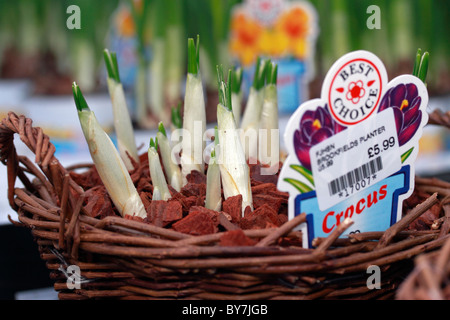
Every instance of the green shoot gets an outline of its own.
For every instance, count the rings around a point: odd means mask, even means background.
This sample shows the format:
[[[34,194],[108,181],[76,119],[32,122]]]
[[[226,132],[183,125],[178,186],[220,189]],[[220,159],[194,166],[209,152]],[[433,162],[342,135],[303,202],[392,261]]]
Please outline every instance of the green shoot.
[[[167,136],[164,125],[163,126],[163,122],[160,122],[158,126],[158,132],[162,133],[166,138]]]
[[[148,149],[148,156],[149,164],[150,176],[152,180],[153,188],[152,200],[167,200],[171,198],[171,196],[166,180],[164,176],[163,171],[157,150],[158,146],[158,139],[156,136],[154,141],[152,137],[150,140],[150,145]]]
[[[158,140],[156,136],[154,141],[152,137],[150,140],[150,142],[149,146],[155,149],[156,151],[158,148]]]
[[[230,88],[232,81],[232,72],[231,68],[229,71],[228,78],[228,84],[224,82],[223,75],[223,68],[221,65],[217,67],[218,84],[219,90],[219,102],[229,110],[232,111],[231,92]]]
[[[265,60],[261,60],[260,56],[259,58],[258,56],[257,61],[255,67],[253,83],[252,86],[257,90],[259,90],[263,88],[265,84],[265,74],[267,66],[269,61]]]
[[[171,112],[171,119],[173,127],[177,129],[181,129],[182,127],[181,107],[181,100],[176,107],[172,107]]]
[[[426,78],[428,70],[429,58],[429,53],[427,52],[422,53],[420,47],[417,51],[415,61],[413,68],[413,75],[419,78],[422,82],[426,83]]]
[[[180,191],[182,182],[181,172],[180,169],[176,163],[172,158],[172,150],[170,142],[167,136],[165,128],[162,121],[158,126],[158,130],[156,139],[156,146],[159,148],[164,169],[166,175],[167,181],[175,190]]]
[[[241,88],[243,77],[243,72],[242,68],[237,68],[233,70],[232,69],[231,78],[231,84],[229,83],[230,88],[231,86],[231,92],[234,93],[238,94],[241,92]]]
[[[115,52],[111,52],[107,49],[104,49],[104,58],[109,78],[113,79],[118,83],[120,83],[120,78],[118,65],[117,61],[117,57]]]
[[[200,38],[198,34],[197,36],[197,40],[195,43],[193,38],[189,38],[188,41],[188,73],[195,75],[197,75],[199,70],[199,44]]]
[[[72,89],[73,90],[73,94],[76,106],[78,110],[79,111],[86,110],[84,109],[90,110],[90,109],[79,87],[76,82],[73,82]]]
[[[89,108],[77,84],[73,82],[73,92],[74,98],[78,111],[78,115],[81,127],[90,151],[91,157],[94,163],[98,173],[112,201],[119,212],[123,216],[137,216],[142,218],[146,218],[146,212],[142,202],[132,181],[127,168],[122,158],[109,137],[105,132],[97,120],[94,113]]]
[[[242,216],[248,205],[253,211],[253,206],[250,179],[249,171],[244,152],[231,107],[226,105],[231,103],[229,96],[229,86],[223,80],[223,74],[222,69],[218,66],[219,94],[219,103],[217,107],[217,115],[218,129],[215,130],[215,139],[216,149],[219,145],[219,166],[225,200],[226,198],[240,194],[242,195]],[[231,80],[231,72],[228,79]],[[220,137],[220,144],[217,138]]]

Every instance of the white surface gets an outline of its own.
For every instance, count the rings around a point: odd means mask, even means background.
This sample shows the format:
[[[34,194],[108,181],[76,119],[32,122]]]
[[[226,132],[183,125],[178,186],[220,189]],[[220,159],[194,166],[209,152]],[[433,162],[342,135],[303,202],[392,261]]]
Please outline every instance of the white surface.
[[[48,287],[50,288],[45,288],[32,290],[17,292],[15,296],[15,300],[58,300],[58,294],[54,289],[53,287]]]

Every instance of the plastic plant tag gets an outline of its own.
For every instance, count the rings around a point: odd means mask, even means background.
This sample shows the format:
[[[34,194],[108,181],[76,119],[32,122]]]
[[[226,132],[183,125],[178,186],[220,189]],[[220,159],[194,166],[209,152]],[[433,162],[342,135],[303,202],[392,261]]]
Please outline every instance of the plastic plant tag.
[[[428,98],[426,87],[420,79],[411,75],[401,75],[388,83],[386,70],[382,62],[372,53],[365,51],[355,51],[342,56],[330,69],[324,81],[320,99],[313,99],[300,105],[288,121],[284,137],[288,155],[279,176],[278,189],[289,192],[289,219],[303,212],[307,213],[307,222],[299,227],[303,233],[303,245],[310,248],[315,237],[326,237],[346,218],[351,218],[354,222],[345,235],[354,232],[383,231],[401,218],[403,200],[410,196],[414,188],[414,162],[418,153],[418,144],[428,117],[426,110]]]
[[[314,76],[313,61],[315,49],[315,44],[318,33],[318,19],[316,10],[309,2],[303,1],[269,0],[246,0],[232,8],[230,39],[230,52],[235,64],[242,66],[244,71],[244,86],[248,89],[252,81],[255,63],[258,57],[271,59],[278,64],[278,102],[280,113],[291,114],[299,104],[308,99],[308,83]]]

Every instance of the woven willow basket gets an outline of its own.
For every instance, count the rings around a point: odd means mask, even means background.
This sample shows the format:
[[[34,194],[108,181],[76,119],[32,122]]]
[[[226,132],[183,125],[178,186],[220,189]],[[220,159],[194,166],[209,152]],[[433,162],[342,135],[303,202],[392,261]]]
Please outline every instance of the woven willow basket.
[[[315,249],[303,249],[299,243],[301,236],[294,228],[305,220],[304,213],[278,227],[243,231],[244,235],[252,240],[252,245],[224,246],[220,241],[224,235],[237,228],[221,213],[218,232],[196,236],[117,216],[109,216],[102,219],[91,217],[85,203],[85,190],[71,178],[71,172],[84,166],[64,168],[54,156],[55,148],[41,128],[32,126],[32,120],[10,112],[0,125],[0,160],[7,166],[8,180],[8,197],[10,205],[18,214],[18,220],[11,223],[29,228],[37,241],[41,256],[46,262],[59,299],[237,299],[392,299],[400,285],[415,265],[412,258],[424,252],[440,249],[450,236],[449,183],[435,179],[416,178],[416,185],[427,198],[405,209],[404,218],[386,231],[354,234],[344,238],[340,236],[352,222],[347,220],[326,238],[315,239]],[[439,206],[439,218],[426,230],[412,230],[407,227],[425,212],[435,205]],[[377,264],[382,270],[379,289],[369,289],[367,267]],[[17,154],[14,144],[14,134],[18,134],[23,143],[36,155],[34,161]],[[431,122],[449,127],[449,114],[434,113],[430,116]],[[80,270],[78,286],[72,286],[73,275],[70,271],[69,266],[76,266]],[[24,188],[15,188],[17,177],[23,182]]]

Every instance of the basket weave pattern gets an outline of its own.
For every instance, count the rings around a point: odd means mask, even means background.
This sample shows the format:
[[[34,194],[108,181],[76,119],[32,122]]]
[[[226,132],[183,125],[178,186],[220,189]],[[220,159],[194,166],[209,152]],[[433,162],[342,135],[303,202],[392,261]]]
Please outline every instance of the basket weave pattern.
[[[315,249],[306,249],[296,246],[280,245],[280,239],[291,235],[294,228],[305,221],[304,213],[276,228],[253,230],[244,230],[245,235],[255,240],[256,246],[220,246],[220,239],[225,231],[199,236],[193,236],[153,225],[116,216],[100,219],[89,216],[84,205],[85,191],[70,177],[70,172],[83,166],[64,168],[54,156],[55,148],[41,128],[33,127],[32,120],[11,112],[0,124],[0,160],[7,166],[9,203],[18,214],[18,220],[11,223],[29,228],[37,241],[42,258],[46,262],[60,299],[96,299],[100,298],[143,299],[344,299],[393,298],[398,287],[413,267],[412,258],[424,252],[441,248],[450,236],[450,189],[448,183],[435,179],[417,179],[423,192],[427,192],[428,198],[413,208],[397,223],[385,232],[370,232],[351,235],[347,238],[338,238],[352,222],[346,219],[329,237],[315,239]],[[436,204],[442,206],[442,216],[433,229],[421,231],[406,230],[407,226]],[[382,270],[380,289],[372,290],[367,287],[367,267],[377,264]],[[67,269],[71,264],[81,269],[81,288],[69,289]],[[35,154],[34,163],[26,157],[17,155],[14,145],[14,134],[18,134],[23,143]],[[448,127],[449,114],[436,114],[431,117],[435,122]],[[22,181],[24,188],[15,188],[17,177]]]

